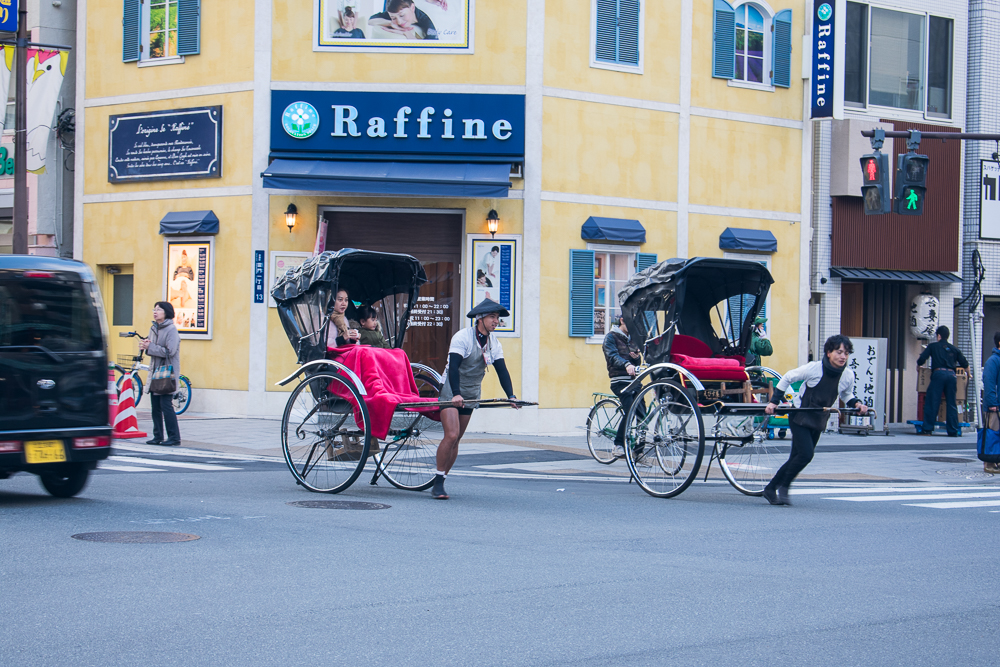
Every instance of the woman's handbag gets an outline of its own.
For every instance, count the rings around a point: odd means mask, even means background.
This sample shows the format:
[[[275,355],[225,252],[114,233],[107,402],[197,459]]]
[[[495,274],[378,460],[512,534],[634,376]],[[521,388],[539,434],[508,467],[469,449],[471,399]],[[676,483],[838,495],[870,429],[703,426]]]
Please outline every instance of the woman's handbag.
[[[173,372],[172,365],[165,365],[157,368],[152,374],[150,378],[149,391],[151,394],[162,395],[171,395],[177,392],[176,381],[173,376]]]
[[[987,412],[985,422],[984,428],[978,430],[977,445],[977,454],[979,459],[986,463],[1000,463],[1000,415],[996,412]]]

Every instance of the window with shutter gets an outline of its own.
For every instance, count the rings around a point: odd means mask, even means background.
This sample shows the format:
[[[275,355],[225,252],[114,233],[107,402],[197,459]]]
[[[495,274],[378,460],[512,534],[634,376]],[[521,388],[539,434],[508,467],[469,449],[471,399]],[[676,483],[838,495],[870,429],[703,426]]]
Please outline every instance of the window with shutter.
[[[733,79],[735,70],[735,11],[731,5],[724,0],[714,0],[713,29],[713,71],[712,76],[718,78]]]
[[[727,301],[725,331],[727,337],[734,342],[738,340],[742,325],[755,302],[756,296],[752,294],[745,294],[732,297]],[[738,259],[758,262],[770,271],[771,258],[763,258],[758,255],[734,253],[724,253],[724,257],[728,259]],[[758,316],[769,317],[770,291],[763,304],[758,311]],[[769,323],[764,323],[765,336],[769,331],[770,327]]]
[[[569,335],[575,337],[588,337],[594,335],[594,271],[595,263],[593,251],[585,250],[570,250],[570,290]]]
[[[140,66],[183,62],[183,56],[199,54],[200,50],[200,0],[124,0],[125,9],[123,22],[125,37],[123,51],[127,63],[138,59]]]
[[[134,62],[140,59],[140,0],[123,0],[123,62]]]
[[[592,32],[593,38],[591,60],[591,66],[630,72],[642,71],[643,9],[641,0],[592,0],[592,13],[593,19]]]
[[[775,15],[773,23],[773,57],[772,61],[773,73],[772,82],[774,86],[790,88],[791,74],[792,28],[792,11],[787,9],[779,12]]]
[[[200,53],[200,0],[178,0],[178,21],[177,54],[182,56],[191,55],[196,55]]]

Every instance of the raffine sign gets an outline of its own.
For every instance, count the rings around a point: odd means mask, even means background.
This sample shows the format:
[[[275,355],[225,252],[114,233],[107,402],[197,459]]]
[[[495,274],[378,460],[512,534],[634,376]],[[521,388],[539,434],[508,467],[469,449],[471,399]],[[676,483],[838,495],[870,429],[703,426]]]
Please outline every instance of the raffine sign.
[[[271,149],[273,157],[289,157],[293,154],[354,154],[371,158],[418,154],[426,156],[460,157],[464,160],[522,158],[524,153],[524,97],[519,95],[486,95],[273,91]]]

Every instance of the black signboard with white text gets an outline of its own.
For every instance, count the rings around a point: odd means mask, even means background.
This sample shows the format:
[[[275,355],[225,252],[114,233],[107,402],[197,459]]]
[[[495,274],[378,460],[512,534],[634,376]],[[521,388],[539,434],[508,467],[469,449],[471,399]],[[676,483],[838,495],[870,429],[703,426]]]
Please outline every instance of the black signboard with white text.
[[[109,120],[109,153],[108,176],[109,182],[214,178],[220,178],[222,174],[222,105],[111,116]]]

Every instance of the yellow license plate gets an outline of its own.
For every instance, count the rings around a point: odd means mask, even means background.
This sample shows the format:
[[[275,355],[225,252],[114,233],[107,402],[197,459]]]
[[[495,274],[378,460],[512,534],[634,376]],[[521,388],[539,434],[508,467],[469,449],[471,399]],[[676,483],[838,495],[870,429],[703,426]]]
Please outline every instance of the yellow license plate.
[[[41,441],[30,441],[25,443],[25,455],[27,464],[35,464],[64,462],[67,460],[64,446],[62,441],[58,440],[43,440]]]

